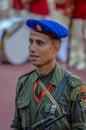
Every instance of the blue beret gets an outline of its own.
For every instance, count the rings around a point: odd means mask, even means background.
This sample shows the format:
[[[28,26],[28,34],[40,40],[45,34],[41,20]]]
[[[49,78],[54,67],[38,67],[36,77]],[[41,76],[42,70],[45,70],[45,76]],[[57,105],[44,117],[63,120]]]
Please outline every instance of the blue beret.
[[[26,22],[26,24],[29,28],[33,29],[38,32],[46,34],[56,38],[62,38],[67,37],[69,33],[67,28],[57,22],[50,20],[43,19],[43,20],[32,19],[28,19]]]

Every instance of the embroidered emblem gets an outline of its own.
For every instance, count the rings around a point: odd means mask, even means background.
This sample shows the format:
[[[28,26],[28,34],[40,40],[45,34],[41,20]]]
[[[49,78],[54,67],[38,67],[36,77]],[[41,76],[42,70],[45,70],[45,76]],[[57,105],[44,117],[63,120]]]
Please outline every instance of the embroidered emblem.
[[[42,31],[42,27],[38,24],[36,26],[37,31]]]
[[[80,93],[86,92],[86,86],[80,86],[74,89],[73,90],[71,94],[71,100],[74,100],[72,101],[76,100],[77,95]]]
[[[82,98],[78,100],[78,105],[79,105],[81,110],[85,112],[86,112],[86,96],[83,96]]]
[[[86,92],[86,86],[80,86],[78,89],[78,93],[85,92]]]

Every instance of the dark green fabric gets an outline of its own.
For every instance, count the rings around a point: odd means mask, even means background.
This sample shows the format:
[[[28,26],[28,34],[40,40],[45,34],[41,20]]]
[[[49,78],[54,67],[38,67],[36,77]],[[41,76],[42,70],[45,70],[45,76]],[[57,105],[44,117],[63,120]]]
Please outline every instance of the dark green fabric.
[[[40,76],[39,79],[43,82],[46,87],[49,85],[49,82],[54,72],[55,67],[50,73],[45,76]],[[39,97],[42,91],[43,91],[40,85],[39,86],[39,82],[36,90],[36,96]]]
[[[35,69],[33,71],[26,74],[22,76],[18,79],[18,81],[16,89],[16,100],[15,102],[16,106],[16,110],[14,118],[11,125],[14,128],[18,128],[18,130],[24,129],[29,125],[31,124],[32,125],[37,122],[43,119],[48,117],[50,112],[50,107],[51,109],[52,104],[50,100],[47,96],[44,96],[41,100],[39,104],[35,101],[34,97],[33,86],[34,81],[35,81],[39,78]],[[72,95],[71,95],[74,90],[75,89],[81,86],[86,86],[78,76],[72,75],[72,76],[67,83],[63,93],[62,94],[62,95],[59,102],[60,107],[66,111],[66,112],[70,112],[70,116],[67,117],[68,121],[69,121],[71,126],[72,126],[72,130],[85,130],[86,128],[86,112],[81,111],[81,110],[77,102],[77,100],[84,96],[86,96],[86,92],[82,92],[77,94],[78,95],[74,97],[76,98],[72,98]],[[56,65],[55,70],[52,75],[51,80],[50,78],[49,84],[51,83],[53,84],[53,88],[50,91],[54,98],[58,89],[64,74],[68,71],[58,65]],[[64,123],[63,120],[60,120],[53,125],[52,124],[51,130],[68,130],[68,129]],[[57,113],[56,111],[55,116],[58,116],[58,112]]]

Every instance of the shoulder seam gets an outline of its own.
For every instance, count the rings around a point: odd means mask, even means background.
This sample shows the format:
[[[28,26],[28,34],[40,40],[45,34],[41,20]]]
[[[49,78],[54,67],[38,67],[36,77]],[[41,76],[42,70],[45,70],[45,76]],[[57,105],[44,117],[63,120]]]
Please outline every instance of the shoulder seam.
[[[27,76],[29,74],[33,73],[35,70],[36,69],[32,70],[29,72],[24,74],[17,79],[21,79],[23,77]]]

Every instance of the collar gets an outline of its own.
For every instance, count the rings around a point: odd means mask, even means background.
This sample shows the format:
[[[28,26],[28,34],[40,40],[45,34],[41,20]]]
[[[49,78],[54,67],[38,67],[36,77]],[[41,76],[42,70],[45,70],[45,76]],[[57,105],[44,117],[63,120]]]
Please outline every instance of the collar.
[[[59,86],[61,81],[64,74],[64,70],[63,69],[60,65],[56,64],[55,67],[55,69],[52,77],[49,83],[52,83],[54,87],[58,87]],[[39,77],[36,71],[37,70],[34,71],[32,77],[33,75],[32,79],[33,78],[32,82],[34,83],[35,81],[39,79]]]

